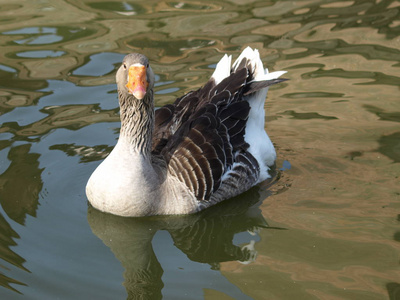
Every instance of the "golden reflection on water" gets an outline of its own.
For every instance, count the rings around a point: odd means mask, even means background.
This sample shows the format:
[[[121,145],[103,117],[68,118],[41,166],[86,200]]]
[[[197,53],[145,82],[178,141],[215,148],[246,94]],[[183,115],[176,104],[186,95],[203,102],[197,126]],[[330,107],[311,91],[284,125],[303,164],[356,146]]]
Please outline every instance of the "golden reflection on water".
[[[78,87],[101,87],[113,84],[117,61],[94,61],[94,55],[112,53],[123,54],[134,51],[144,52],[150,59],[154,70],[160,76],[156,88],[158,105],[172,102],[174,98],[201,85],[212,73],[213,66],[225,52],[235,56],[247,45],[259,49],[262,59],[271,70],[287,70],[290,81],[271,88],[266,106],[268,131],[278,150],[278,168],[285,159],[291,163],[291,169],[282,172],[280,180],[271,189],[275,194],[266,199],[261,208],[270,225],[290,229],[285,231],[260,230],[261,241],[255,245],[259,255],[254,263],[245,265],[234,262],[221,262],[222,274],[253,299],[383,299],[398,292],[400,281],[398,223],[397,219],[400,209],[400,126],[400,110],[399,93],[400,71],[399,4],[395,1],[330,1],[322,4],[314,1],[190,1],[180,2],[158,1],[57,1],[21,1],[17,4],[0,1],[0,109],[3,119],[20,108],[30,108],[41,113],[28,124],[10,120],[1,123],[0,132],[13,135],[0,147],[17,153],[23,150],[33,159],[30,171],[36,174],[37,180],[19,185],[34,186],[30,195],[19,195],[27,210],[14,212],[21,224],[26,214],[35,215],[39,191],[43,186],[37,160],[43,153],[33,153],[25,146],[12,146],[15,141],[39,142],[42,136],[56,133],[58,129],[80,130],[91,124],[118,121],[115,86],[99,99],[88,92],[84,97],[72,97],[68,104],[42,105],[45,96],[53,95],[49,81],[67,81]],[[100,159],[110,150],[110,145],[103,145],[100,135],[96,147],[60,143],[49,148],[65,151],[69,155],[79,155],[82,163]],[[0,254],[22,269],[24,260],[8,248],[18,234],[2,219],[1,225],[6,233],[2,239]],[[12,170],[25,161],[10,158],[11,164],[1,176],[4,195],[7,191],[4,185],[16,176]],[[80,76],[78,71],[85,66],[93,66],[93,74]],[[219,293],[207,291],[210,299],[220,297]],[[112,109],[104,108],[109,101],[116,101]],[[6,276],[5,286],[14,280]],[[6,214],[10,207],[1,203]]]

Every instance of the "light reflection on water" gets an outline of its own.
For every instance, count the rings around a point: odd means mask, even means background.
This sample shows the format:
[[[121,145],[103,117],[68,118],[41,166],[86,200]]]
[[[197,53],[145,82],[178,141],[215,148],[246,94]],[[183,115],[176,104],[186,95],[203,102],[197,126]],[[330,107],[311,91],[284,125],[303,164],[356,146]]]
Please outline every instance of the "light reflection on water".
[[[400,7],[396,1],[328,1],[324,2],[294,1],[189,1],[181,2],[147,1],[60,1],[0,4],[0,163],[0,254],[1,260],[0,295],[8,299],[17,298],[41,299],[54,297],[115,298],[136,298],[151,291],[151,298],[220,298],[227,295],[237,299],[327,299],[331,298],[372,299],[398,299],[400,292],[399,246],[400,106],[399,102],[400,52],[399,24]],[[229,204],[197,216],[138,220],[115,218],[87,209],[84,187],[91,172],[111,150],[118,136],[119,124],[114,75],[122,58],[127,52],[138,51],[148,56],[156,73],[156,101],[159,106],[171,102],[178,96],[203,84],[224,52],[235,56],[247,45],[259,49],[263,60],[270,70],[287,70],[290,81],[271,88],[266,106],[268,131],[278,151],[279,180],[271,186],[264,184]],[[245,199],[257,203],[264,199],[260,207],[236,206]],[[242,253],[245,245],[254,247],[253,256]]]

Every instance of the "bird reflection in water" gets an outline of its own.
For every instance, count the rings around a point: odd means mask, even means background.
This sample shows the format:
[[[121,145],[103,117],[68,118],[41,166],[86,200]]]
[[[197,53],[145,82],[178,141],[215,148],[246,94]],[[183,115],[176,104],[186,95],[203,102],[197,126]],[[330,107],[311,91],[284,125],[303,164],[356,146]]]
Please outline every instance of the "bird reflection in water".
[[[163,269],[154,252],[151,241],[158,230],[165,230],[169,232],[176,247],[186,254],[189,259],[196,262],[209,264],[212,269],[218,270],[220,262],[237,261],[247,264],[256,259],[256,253],[253,240],[250,244],[241,247],[234,244],[233,239],[235,234],[246,231],[254,232],[262,228],[270,228],[261,213],[259,206],[260,202],[259,187],[255,187],[244,194],[214,206],[194,215],[174,216],[159,216],[135,218],[126,218],[104,213],[89,206],[88,213],[88,221],[94,234],[100,238],[106,246],[108,246],[125,269],[124,276],[125,280],[124,285],[128,294],[128,299],[162,299],[161,291],[164,285],[162,281]]]

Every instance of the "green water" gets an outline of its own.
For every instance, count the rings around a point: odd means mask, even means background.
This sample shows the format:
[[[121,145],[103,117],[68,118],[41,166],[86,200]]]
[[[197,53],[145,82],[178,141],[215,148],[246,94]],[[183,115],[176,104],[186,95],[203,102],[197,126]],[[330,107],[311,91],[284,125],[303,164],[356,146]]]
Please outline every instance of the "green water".
[[[9,1],[0,2],[0,299],[349,299],[400,299],[400,3],[396,1],[193,1],[175,2],[153,1]],[[247,46],[259,49],[264,64],[272,71],[285,70],[290,81],[271,87],[266,105],[266,128],[277,149],[279,176],[273,185],[261,184],[239,197],[193,216],[128,219],[106,215],[88,207],[84,189],[88,177],[116,143],[120,126],[114,75],[125,53],[140,52],[148,55],[156,75],[156,99],[158,107],[205,83],[224,52],[236,56]]]

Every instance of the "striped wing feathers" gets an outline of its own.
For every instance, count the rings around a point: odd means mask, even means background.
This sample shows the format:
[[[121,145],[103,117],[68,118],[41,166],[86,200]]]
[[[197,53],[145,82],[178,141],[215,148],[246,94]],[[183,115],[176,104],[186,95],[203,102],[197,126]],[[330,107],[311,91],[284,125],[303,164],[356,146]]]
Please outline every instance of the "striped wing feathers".
[[[257,175],[258,163],[250,153],[246,152],[249,146],[244,139],[245,129],[250,109],[249,103],[243,99],[246,92],[253,92],[259,89],[259,85],[253,87],[250,82],[252,77],[247,68],[241,65],[247,66],[247,62],[243,61],[233,73],[216,85],[214,79],[209,80],[205,86],[176,100],[174,104],[167,105],[157,110],[155,114],[155,131],[153,141],[153,153],[163,156],[167,163],[169,172],[185,184],[194,194],[198,200],[208,200],[212,194],[220,188],[223,175],[229,171],[227,177],[233,182],[234,177],[241,171],[245,174],[251,172]],[[250,170],[240,170],[246,167]]]

